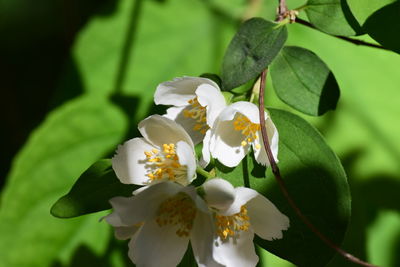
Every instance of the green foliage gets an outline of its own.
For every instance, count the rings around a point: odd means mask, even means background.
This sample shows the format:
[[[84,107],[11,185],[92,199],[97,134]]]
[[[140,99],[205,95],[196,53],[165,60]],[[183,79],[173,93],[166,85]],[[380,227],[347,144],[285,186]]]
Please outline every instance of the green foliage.
[[[275,91],[281,100],[296,109],[306,114],[316,116],[322,115],[329,110],[335,109],[340,94],[338,85],[333,74],[327,66],[319,57],[309,50],[300,47],[290,46],[286,46],[281,51],[273,62],[270,68],[271,75]]]
[[[119,196],[131,196],[133,191],[138,188],[138,186],[122,184],[116,176],[111,165],[111,160],[105,159],[96,162],[79,177],[68,194],[60,198],[51,208],[51,214],[56,217],[63,218],[68,218],[75,217],[90,213],[106,210],[111,208],[109,201],[112,197]]]
[[[347,21],[341,5],[341,0],[308,0],[305,10],[310,21],[314,26],[323,31],[330,34],[335,35],[351,36],[357,34]]]
[[[347,3],[350,8],[350,9],[354,16],[357,20],[360,25],[362,26],[368,18],[370,16],[375,12],[381,8],[387,5],[396,1],[397,0],[346,0]]]
[[[78,99],[51,113],[44,123],[33,133],[26,145],[14,162],[13,169],[9,177],[7,186],[2,194],[0,216],[0,259],[2,266],[41,267],[51,265],[53,261],[69,258],[78,244],[85,244],[92,250],[102,253],[107,243],[108,233],[106,225],[98,223],[99,215],[86,217],[78,220],[64,221],[52,217],[49,213],[50,206],[73,184],[74,180],[87,166],[113,149],[123,136],[126,129],[126,122],[122,113],[108,102],[92,96]]]
[[[318,229],[334,242],[340,244],[343,239],[350,216],[350,193],[345,172],[339,160],[316,129],[299,117],[286,111],[271,109],[270,114],[280,134],[278,159],[280,170],[289,192],[302,211]],[[281,192],[278,185],[270,172],[265,178],[265,168],[255,163],[248,155],[244,162],[233,170],[220,165],[217,166],[217,175],[227,179],[236,186],[249,186],[261,193],[269,199],[285,214],[290,218],[290,228],[284,232],[282,240],[267,241],[257,238],[255,243],[271,252],[300,266],[324,266],[334,255],[334,250],[322,244],[320,240],[312,233],[296,215]]]
[[[400,40],[399,36],[400,24],[399,18],[400,10],[400,2],[398,1],[381,8],[370,16],[366,21],[363,26],[366,32],[373,38],[385,47],[390,49],[400,54]]]
[[[243,84],[252,79],[257,77],[272,61],[282,48],[287,38],[287,32],[286,27],[260,18],[254,18],[243,23],[229,45],[225,54],[222,67],[222,84],[224,90],[230,90]]]

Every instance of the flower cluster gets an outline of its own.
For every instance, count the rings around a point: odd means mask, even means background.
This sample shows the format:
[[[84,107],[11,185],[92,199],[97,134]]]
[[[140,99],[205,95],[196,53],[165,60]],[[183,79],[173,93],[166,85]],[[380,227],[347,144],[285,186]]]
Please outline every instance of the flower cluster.
[[[209,179],[201,186],[196,188],[190,184],[196,177],[196,168],[205,167],[210,163],[211,157],[229,167],[236,167],[251,149],[256,161],[265,166],[269,164],[265,148],[262,144],[258,107],[250,102],[241,101],[228,105],[217,84],[207,78],[185,77],[160,84],[155,93],[154,100],[156,104],[170,105],[165,115],[153,115],[140,122],[138,128],[143,137],[131,139],[118,148],[112,160],[113,169],[122,183],[144,185],[129,197],[116,197],[110,200],[114,211],[104,219],[114,227],[116,237],[120,239],[129,239],[129,258],[138,266],[176,266],[181,260],[190,241],[194,256],[199,266],[255,266],[258,261],[253,242],[254,234],[265,240],[282,239],[282,231],[289,228],[289,219],[284,215],[266,198],[253,189],[242,187],[234,188],[228,181],[216,177]],[[266,111],[265,123],[273,155],[277,161],[278,143],[278,132]],[[201,159],[196,159],[195,144],[203,144]]]

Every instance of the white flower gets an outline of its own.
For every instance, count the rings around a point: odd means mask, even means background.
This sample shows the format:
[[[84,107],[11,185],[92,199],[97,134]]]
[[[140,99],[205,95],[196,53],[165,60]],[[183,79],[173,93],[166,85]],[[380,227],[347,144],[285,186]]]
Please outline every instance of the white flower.
[[[183,185],[189,185],[196,177],[196,161],[195,157],[194,146],[191,139],[182,127],[172,120],[159,115],[152,115],[139,123],[138,129],[144,138],[133,138],[117,148],[116,154],[112,159],[112,166],[117,176],[122,183],[129,184],[147,185],[153,183],[167,180],[177,182]]]
[[[261,132],[261,127],[259,119],[259,111],[257,106],[249,102],[239,101],[228,106],[223,110],[215,121],[213,128],[212,127],[210,136],[205,138],[204,142],[204,146],[208,147],[213,157],[217,159],[226,166],[231,167],[237,166],[252,147],[257,162],[265,166],[269,165],[267,154],[263,144]],[[267,112],[264,112],[265,116],[265,123],[271,150],[276,161],[278,152],[278,132]]]
[[[161,83],[157,88],[154,97],[155,104],[172,105],[167,111],[166,117],[176,121],[178,123],[188,132],[195,144],[201,143],[208,129],[213,126],[214,121],[221,111],[226,105],[225,100],[217,84],[209,79],[198,77],[184,77],[182,78],[176,78],[172,81]]]
[[[218,178],[206,182],[203,186],[205,194],[204,199],[214,212],[215,234],[212,244],[213,248],[213,258],[220,264],[227,267],[242,266],[250,267],[256,265],[258,261],[258,256],[256,255],[253,241],[254,233],[263,239],[267,240],[282,239],[282,231],[288,229],[289,225],[289,218],[283,214],[266,198],[250,188],[240,187],[234,188],[228,181]]]
[[[189,239],[199,267],[221,266],[213,260],[212,255],[213,224],[210,212],[204,201],[198,196],[194,187],[190,186],[186,187],[170,182],[163,182],[148,187],[131,197],[116,197],[110,200],[114,212],[104,218],[115,228],[116,237],[120,239],[130,239],[128,256],[138,266],[155,267],[164,266],[162,267],[176,266],[181,260],[188,246]]]

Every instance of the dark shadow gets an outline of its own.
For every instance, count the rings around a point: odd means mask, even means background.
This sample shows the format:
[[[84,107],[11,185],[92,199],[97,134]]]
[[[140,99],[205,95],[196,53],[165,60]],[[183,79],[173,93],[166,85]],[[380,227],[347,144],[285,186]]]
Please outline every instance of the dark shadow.
[[[332,72],[329,72],[328,76],[327,77],[323,88],[321,92],[320,101],[318,107],[318,114],[320,114],[321,115],[330,110],[335,110],[339,99],[340,93],[339,86]]]
[[[78,71],[74,62],[70,55],[70,49],[78,32],[92,16],[109,16],[116,10],[118,0],[89,0],[85,1],[75,0],[70,1],[64,0],[59,1],[45,0],[39,2],[24,0],[21,1],[6,1],[2,7],[2,16],[0,22],[0,34],[2,38],[0,45],[0,72],[2,76],[0,83],[0,111],[3,115],[1,137],[2,157],[0,163],[0,188],[4,182],[4,178],[9,170],[11,161],[15,154],[25,142],[30,132],[41,123],[48,112],[67,101],[81,94],[83,90]]]

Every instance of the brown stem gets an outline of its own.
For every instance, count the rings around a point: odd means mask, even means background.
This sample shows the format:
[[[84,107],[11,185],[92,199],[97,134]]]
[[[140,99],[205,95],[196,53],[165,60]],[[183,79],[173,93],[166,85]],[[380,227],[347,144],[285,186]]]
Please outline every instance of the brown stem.
[[[391,51],[391,50],[380,45],[375,44],[367,42],[360,40],[350,38],[345,36],[335,35],[330,35],[332,36],[348,42],[352,43],[356,45],[360,45],[370,47]],[[300,18],[296,18],[295,22],[313,29],[320,30],[313,25],[309,22],[301,19]]]
[[[264,107],[264,91],[266,79],[267,71],[269,69],[265,69],[261,74],[261,78],[259,94],[259,113],[261,129],[262,137],[264,146],[266,150],[269,161],[275,178],[282,192],[292,208],[300,219],[304,222],[309,229],[315,234],[328,246],[334,250],[348,260],[354,263],[358,264],[362,266],[373,267],[378,267],[371,264],[363,261],[359,259],[351,254],[343,250],[331,241],[316,228],[304,214],[300,210],[297,205],[291,197],[288,191],[285,183],[281,176],[279,168],[274,158],[269,144],[268,137],[265,124]]]
[[[277,12],[277,17],[276,21],[282,21],[285,17],[287,13],[288,9],[286,4],[286,0],[278,0],[279,2],[279,4]]]

